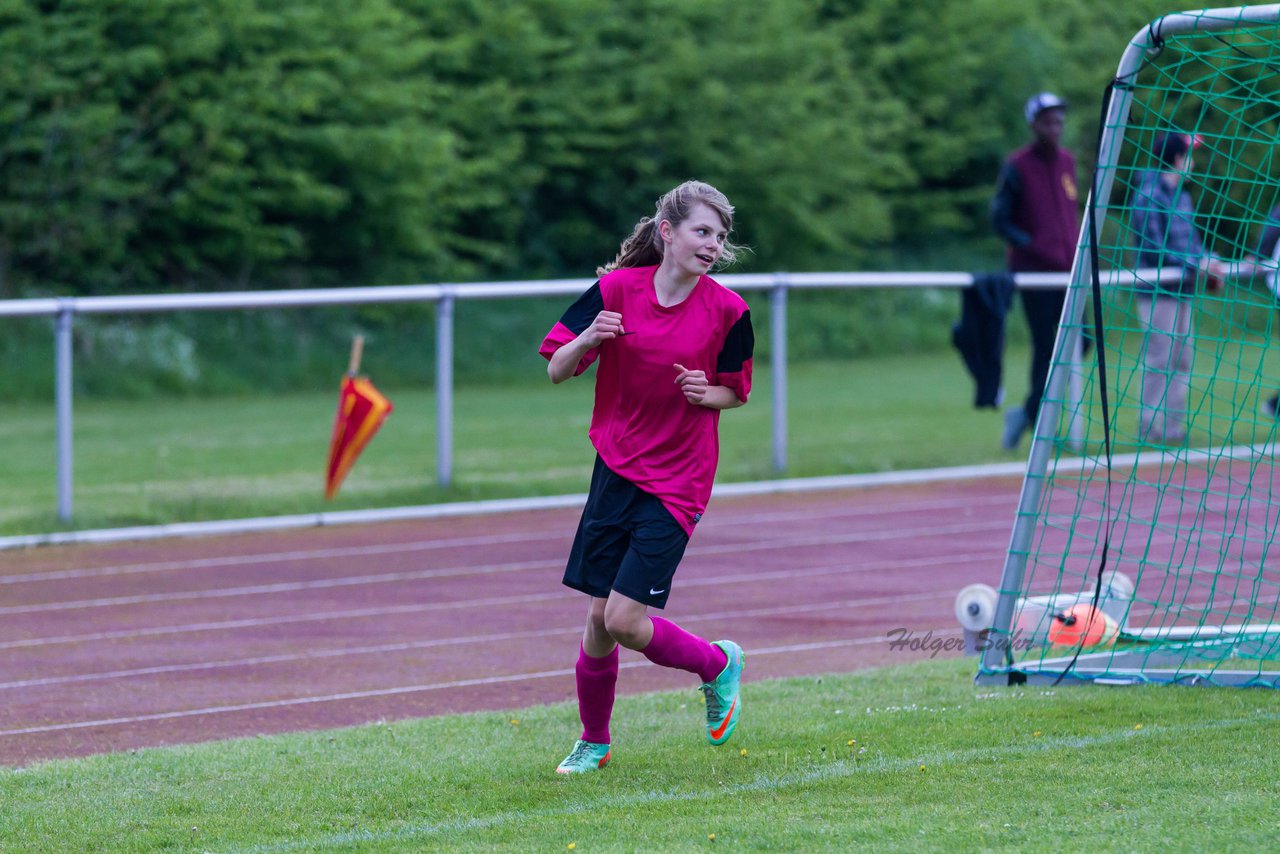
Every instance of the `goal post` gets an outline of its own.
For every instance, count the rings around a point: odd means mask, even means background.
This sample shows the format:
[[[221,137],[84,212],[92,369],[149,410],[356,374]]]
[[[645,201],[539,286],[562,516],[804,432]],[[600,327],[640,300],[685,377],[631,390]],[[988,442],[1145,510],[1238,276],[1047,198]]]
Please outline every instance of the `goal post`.
[[[1137,32],[1122,56],[1103,108],[1094,179],[1000,583],[989,614],[984,603],[969,603],[969,612],[988,620],[977,678],[983,684],[1086,682],[1280,686],[1280,473],[1275,459],[1280,423],[1269,397],[1280,389],[1276,258],[1262,243],[1270,225],[1280,234],[1280,4],[1171,13]],[[1194,216],[1178,214],[1177,204],[1184,190],[1194,202]],[[1188,255],[1188,224],[1203,253]],[[1185,147],[1191,167],[1177,171],[1179,145]]]

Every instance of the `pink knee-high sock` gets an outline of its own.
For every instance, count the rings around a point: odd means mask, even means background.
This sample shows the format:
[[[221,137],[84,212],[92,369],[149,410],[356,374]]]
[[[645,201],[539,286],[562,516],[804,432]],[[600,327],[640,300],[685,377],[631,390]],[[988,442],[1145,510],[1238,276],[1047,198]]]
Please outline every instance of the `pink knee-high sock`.
[[[583,724],[582,740],[599,744],[611,744],[609,725],[615,698],[615,689],[618,672],[619,652],[617,646],[605,657],[591,657],[581,648],[575,671],[580,718]]]
[[[641,652],[650,661],[661,666],[679,669],[698,674],[704,683],[714,681],[727,665],[727,656],[720,648],[661,617],[650,617],[654,630],[652,640]]]

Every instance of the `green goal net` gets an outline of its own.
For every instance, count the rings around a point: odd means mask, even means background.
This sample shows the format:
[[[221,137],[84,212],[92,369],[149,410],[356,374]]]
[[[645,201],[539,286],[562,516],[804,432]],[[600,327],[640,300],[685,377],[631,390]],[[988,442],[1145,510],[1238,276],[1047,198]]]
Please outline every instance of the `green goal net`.
[[[1280,227],[1280,5],[1187,12],[1160,18],[1141,31],[1126,49],[1104,105],[1096,175],[1001,582],[991,598],[976,597],[967,610],[986,622],[979,683],[1160,682],[1280,687],[1280,481],[1275,458],[1279,424],[1274,396],[1280,388],[1275,239]]]

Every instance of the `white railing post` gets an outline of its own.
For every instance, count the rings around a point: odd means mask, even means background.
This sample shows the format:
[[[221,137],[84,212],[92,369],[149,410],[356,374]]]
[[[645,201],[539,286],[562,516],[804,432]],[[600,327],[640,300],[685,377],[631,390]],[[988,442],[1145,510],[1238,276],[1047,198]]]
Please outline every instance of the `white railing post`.
[[[452,479],[453,389],[453,338],[454,296],[446,290],[437,304],[436,333],[436,392],[437,414],[437,480],[440,487],[449,487]]]
[[[58,518],[65,523],[71,522],[73,510],[73,448],[72,433],[73,429],[72,410],[73,390],[72,347],[73,309],[70,301],[60,301],[54,325],[55,340],[56,478]]]
[[[772,422],[772,454],[773,468],[776,473],[784,473],[787,467],[787,417],[788,411],[787,388],[787,297],[788,282],[785,274],[779,274],[774,277],[774,284],[770,291],[770,348],[771,377],[773,397]]]

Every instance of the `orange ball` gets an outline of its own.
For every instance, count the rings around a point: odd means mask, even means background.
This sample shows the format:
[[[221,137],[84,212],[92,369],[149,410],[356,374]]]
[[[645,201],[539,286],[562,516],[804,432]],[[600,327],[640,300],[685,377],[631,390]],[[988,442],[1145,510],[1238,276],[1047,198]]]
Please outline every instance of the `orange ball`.
[[[1114,642],[1119,632],[1119,627],[1115,620],[1104,612],[1088,604],[1079,603],[1052,617],[1048,631],[1048,638],[1052,645],[1094,647]]]

